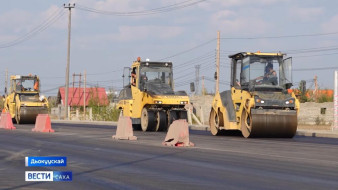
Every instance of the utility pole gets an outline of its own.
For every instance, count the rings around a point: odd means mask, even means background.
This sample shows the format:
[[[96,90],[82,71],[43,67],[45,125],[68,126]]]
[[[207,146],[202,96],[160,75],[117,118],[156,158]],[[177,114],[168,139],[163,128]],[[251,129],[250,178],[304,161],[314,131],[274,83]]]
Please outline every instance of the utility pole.
[[[78,91],[79,96],[78,107],[80,103],[81,94],[80,92],[81,86],[81,76],[82,76],[80,72],[79,77],[79,93]]]
[[[334,76],[334,118],[333,127],[332,129],[334,130],[338,130],[338,70],[336,70]]]
[[[317,75],[315,75],[314,79],[315,89],[313,93],[315,102],[317,102],[318,94],[318,88]]]
[[[195,76],[196,74],[195,82],[196,86],[195,95],[198,95],[199,93],[199,73],[200,65],[195,65]]]
[[[202,76],[202,95],[204,96],[205,95],[205,91],[204,80],[204,76]]]
[[[220,33],[218,30],[217,35],[217,43],[216,58],[216,75],[215,77],[216,79],[215,94],[219,93],[219,80],[220,64]]]
[[[75,73],[73,73],[72,78],[73,76],[72,81],[72,90],[73,88],[72,92],[73,91],[72,95],[72,99],[71,102],[74,98],[75,89],[74,91],[75,87]]]
[[[67,60],[66,74],[65,93],[65,119],[68,120],[68,105],[69,87],[69,79],[70,55],[70,48],[71,30],[71,9],[74,8],[75,8],[75,4],[71,5],[69,2],[68,7],[65,3],[64,6],[65,9],[66,7],[69,11],[68,29],[68,43]]]
[[[7,93],[8,89],[8,70],[6,67],[5,78],[5,92],[4,92],[7,97],[8,91]]]
[[[84,120],[86,120],[86,69],[84,72],[84,92],[83,90],[84,103],[83,107],[84,113]]]
[[[75,84],[75,79],[76,81],[75,77],[79,77],[79,81],[78,83],[79,85],[78,90],[77,94],[78,92],[79,98],[77,104],[77,106],[79,106],[81,97],[81,91],[80,93],[81,85],[81,78],[82,74],[81,73],[77,74],[73,73],[73,85],[72,102],[74,101],[74,97],[76,93]]]

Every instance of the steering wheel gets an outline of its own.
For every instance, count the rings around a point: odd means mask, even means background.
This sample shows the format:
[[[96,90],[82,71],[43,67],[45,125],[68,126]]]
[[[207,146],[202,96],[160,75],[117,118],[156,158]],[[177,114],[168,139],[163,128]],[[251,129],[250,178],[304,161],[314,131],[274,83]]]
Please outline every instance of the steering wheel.
[[[154,81],[155,82],[159,83],[160,81],[161,83],[161,79],[157,78],[155,78]]]
[[[263,80],[256,81],[259,79],[254,79],[250,80],[251,85],[252,84],[256,84],[254,85],[258,84],[261,84]]]
[[[259,85],[263,84],[264,80],[260,80],[255,83]]]

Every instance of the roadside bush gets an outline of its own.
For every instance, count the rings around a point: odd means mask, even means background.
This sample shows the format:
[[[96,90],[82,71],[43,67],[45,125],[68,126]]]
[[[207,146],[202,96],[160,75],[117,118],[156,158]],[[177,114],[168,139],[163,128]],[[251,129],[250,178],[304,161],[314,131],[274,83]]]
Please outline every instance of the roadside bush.
[[[0,110],[1,112],[4,107],[4,101],[2,97],[0,97]]]
[[[318,125],[325,125],[325,120],[324,119],[319,117],[318,115],[315,120],[315,124]]]
[[[88,107],[91,108],[92,108],[93,120],[102,121],[117,121],[120,113],[120,110],[115,107],[103,105],[101,105],[100,106],[100,101],[98,97],[91,94],[90,99],[88,103]],[[108,105],[110,101],[106,100],[108,103]],[[106,101],[101,101],[101,102],[105,102]]]
[[[318,103],[329,102],[333,102],[333,95],[331,96],[325,95],[327,94],[323,94],[319,96],[318,95],[317,101]]]
[[[94,106],[90,108],[92,108],[93,120],[100,121],[117,121],[119,117],[120,113],[120,110],[115,107],[109,106]]]

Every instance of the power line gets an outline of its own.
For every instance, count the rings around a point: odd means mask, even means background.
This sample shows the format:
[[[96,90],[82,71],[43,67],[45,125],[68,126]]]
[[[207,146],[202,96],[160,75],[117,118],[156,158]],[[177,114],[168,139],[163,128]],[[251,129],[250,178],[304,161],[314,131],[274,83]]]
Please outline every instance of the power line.
[[[206,1],[208,0],[186,0],[186,1],[165,6],[151,9],[139,11],[120,12],[116,11],[110,11],[100,10],[84,6],[80,4],[78,7],[79,10],[91,12],[100,14],[116,16],[142,16],[147,15],[156,14],[174,11],[180,9],[181,9],[195,5],[202,2]]]
[[[295,56],[292,58],[300,58],[311,57],[315,57],[329,55],[337,55],[338,53],[338,52],[334,53],[330,53],[324,54],[310,55],[299,56]]]
[[[88,75],[100,75],[109,74],[117,72],[123,71],[123,69],[118,69],[120,70],[115,70],[108,72],[97,73],[87,74]]]
[[[297,69],[293,69],[293,71],[306,71],[321,70],[333,70],[338,69],[338,67],[322,67],[318,68],[309,68]]]
[[[49,17],[36,27],[24,35],[19,37],[13,41],[7,42],[0,44],[0,48],[7,48],[21,43],[30,39],[36,35],[37,34],[45,30],[50,26],[53,24],[63,16],[65,12],[64,11],[64,10],[59,8],[57,11],[56,11]]]
[[[42,90],[41,93],[46,93],[54,91],[59,89],[61,86],[53,88],[51,88],[46,90]]]
[[[204,65],[206,64],[210,65],[210,63],[214,63],[214,54],[213,56],[209,56],[204,58],[201,58],[200,60],[192,62],[186,62],[189,64],[182,65],[182,66],[178,68],[174,67],[175,72],[175,76],[176,75],[180,73],[186,72],[187,71],[186,67],[191,67],[193,65],[200,64]]]
[[[204,79],[205,77],[205,80],[213,82],[215,82],[215,79],[210,77],[206,77],[205,75]],[[230,82],[228,81],[220,81],[220,83],[226,84],[230,84]]]
[[[185,75],[179,75],[177,78],[175,74],[175,80],[176,80],[188,77],[189,76],[191,75],[183,74]],[[203,70],[207,68],[211,68],[209,67],[213,64],[208,63],[210,64],[206,64],[202,65],[201,63],[202,67],[201,69]],[[182,73],[182,71],[180,72],[176,72],[176,75],[178,73]],[[184,71],[186,71],[185,69]]]
[[[173,57],[179,56],[186,53],[191,52],[191,51],[204,46],[216,40],[215,38],[210,40],[209,40],[199,44],[193,47],[183,51],[177,53],[167,57],[159,59],[159,61],[165,60]]]
[[[40,76],[40,78],[64,78],[64,76]]]
[[[334,50],[338,49],[338,46],[336,45],[332,46],[330,46],[316,47],[309,48],[299,49],[288,50],[284,50],[281,52],[297,53],[309,52],[321,50]]]
[[[192,63],[195,63],[211,57],[212,57],[216,56],[213,54],[216,52],[212,51],[210,51],[202,55],[191,59],[185,62],[178,64],[174,65],[174,69],[185,67]]]
[[[96,73],[88,74],[87,73],[87,77],[89,74],[90,76],[101,75],[109,74],[117,72],[123,71],[123,69],[118,69],[120,70],[115,70],[107,72]],[[64,78],[64,76],[40,76],[40,78]]]
[[[306,37],[324,36],[330,35],[334,35],[338,34],[338,32],[332,32],[328,33],[321,33],[305,34],[289,35],[271,36],[252,37],[223,37],[220,39],[225,40],[249,40],[264,39],[268,39],[285,38],[289,38]]]
[[[251,37],[224,37],[219,39],[226,40],[247,40],[266,39],[283,38],[287,38],[306,37],[312,37],[321,36],[334,35],[338,34],[338,32],[333,32],[329,33],[323,33],[305,34],[291,35],[271,36]],[[206,45],[216,40],[216,38],[214,38],[207,41],[201,43],[193,47],[177,53],[167,57],[158,60],[160,61],[165,60],[170,58],[179,56],[186,53],[190,52],[196,49]],[[233,53],[236,51],[227,51],[221,50],[222,52],[227,53]],[[338,49],[336,46],[332,46],[332,48],[326,50],[334,50]],[[301,49],[297,50],[290,50],[293,51],[298,51],[307,50],[305,49]],[[330,46],[328,47],[322,47],[325,48],[329,48]]]
[[[262,39],[281,38],[286,38],[305,37],[321,36],[328,35],[333,35],[338,34],[338,32],[333,32],[329,33],[324,33],[306,34],[293,35],[275,36],[271,36],[253,37],[224,37],[220,39],[227,40],[245,40],[249,39],[253,40],[258,39]],[[177,53],[167,57],[158,60],[160,61],[174,57],[179,56],[186,53],[190,52],[196,49],[206,45],[216,40],[216,38],[214,38],[199,44],[193,47]],[[224,51],[224,50],[221,52],[232,53],[236,51]],[[334,47],[328,50],[333,50],[338,49]],[[301,49],[299,50],[303,50],[305,49]],[[292,51],[296,51],[298,50],[294,50]]]
[[[193,80],[192,78],[192,80],[184,82],[184,83],[175,84],[175,87],[181,87],[189,84],[194,81]]]

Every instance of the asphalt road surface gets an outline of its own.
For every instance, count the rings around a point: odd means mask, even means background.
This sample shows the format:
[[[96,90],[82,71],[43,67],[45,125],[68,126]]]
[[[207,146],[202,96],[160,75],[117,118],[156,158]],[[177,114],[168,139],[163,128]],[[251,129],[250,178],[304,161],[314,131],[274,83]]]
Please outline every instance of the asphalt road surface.
[[[17,130],[11,131],[0,129],[0,189],[123,189],[275,189],[338,189],[338,139],[333,139],[306,137],[296,137],[292,139],[246,139],[240,136],[211,136],[209,132],[199,131],[190,131],[190,140],[197,146],[193,147],[166,147],[161,144],[166,134],[162,132],[133,132],[138,137],[138,141],[113,140],[111,136],[115,134],[115,126],[68,124],[53,124],[56,133],[38,133],[30,132],[34,125],[16,125]],[[73,182],[25,182],[24,175],[26,171],[73,171]],[[25,156],[66,156],[68,162],[66,167],[25,167]]]

